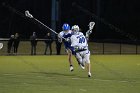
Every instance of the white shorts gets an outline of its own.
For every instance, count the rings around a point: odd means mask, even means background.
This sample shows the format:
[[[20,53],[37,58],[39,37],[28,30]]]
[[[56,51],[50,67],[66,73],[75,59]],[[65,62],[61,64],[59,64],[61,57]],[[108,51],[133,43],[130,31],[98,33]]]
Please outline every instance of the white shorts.
[[[77,52],[75,56],[76,56],[77,59],[81,62],[86,63],[90,63],[90,51],[88,50],[84,50],[86,51]]]

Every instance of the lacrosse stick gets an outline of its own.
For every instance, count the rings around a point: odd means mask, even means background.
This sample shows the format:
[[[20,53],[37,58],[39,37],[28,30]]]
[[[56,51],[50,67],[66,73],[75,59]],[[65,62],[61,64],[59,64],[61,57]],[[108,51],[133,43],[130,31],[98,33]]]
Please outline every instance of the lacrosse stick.
[[[57,35],[60,35],[58,33],[49,27],[44,24],[40,21],[38,19],[34,18],[32,14],[31,15],[27,9],[25,12],[25,16],[26,16],[33,19],[42,25],[46,28],[48,29]],[[66,38],[62,37],[61,38],[67,41]]]
[[[88,26],[89,26],[89,29],[86,33],[86,37],[89,38],[89,36],[92,32],[93,29],[95,25],[95,22],[90,22]]]
[[[34,18],[32,14],[31,15],[27,9],[25,12],[25,16],[26,16],[33,19],[45,27],[51,31],[56,34],[59,34],[56,32],[52,29],[44,24],[40,21],[38,19]]]
[[[90,22],[88,26],[89,26],[89,30],[92,30],[94,28],[95,24],[95,22]]]

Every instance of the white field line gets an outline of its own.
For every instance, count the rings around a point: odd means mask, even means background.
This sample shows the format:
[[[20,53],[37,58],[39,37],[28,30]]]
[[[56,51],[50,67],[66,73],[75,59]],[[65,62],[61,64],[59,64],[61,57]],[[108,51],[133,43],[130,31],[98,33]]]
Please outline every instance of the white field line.
[[[80,89],[80,91],[86,92],[88,90],[84,89]]]
[[[6,76],[11,75],[16,75],[14,74],[10,74],[6,73],[2,75],[8,75]]]
[[[71,79],[78,80],[79,79],[80,80],[82,78],[73,78]]]
[[[140,64],[137,64],[137,66],[140,66]]]
[[[99,79],[95,78],[91,79],[91,77],[89,80],[101,81],[108,82],[112,82],[112,81],[124,83],[140,83],[140,82],[134,81],[121,80],[117,80],[105,79]],[[71,79],[78,80],[82,80],[84,78],[73,78]],[[88,77],[87,76],[87,78],[88,78]]]
[[[107,80],[103,79],[95,79],[93,80],[100,81],[108,81],[106,82],[110,81],[108,82],[112,81],[123,82],[125,83],[126,81],[127,83],[132,81],[120,80],[113,80],[105,79]]]
[[[92,76],[89,80],[101,81],[108,82],[115,81],[116,82],[129,83],[140,83],[140,82],[134,81],[121,80],[117,80],[105,79],[98,79],[93,77],[93,78],[92,80]],[[2,75],[7,76],[13,76],[11,77],[16,76],[24,76],[24,74],[17,74],[19,75],[16,74],[6,73]],[[75,78],[77,77],[73,78],[75,77],[71,78],[71,79],[76,80],[81,80],[85,78]],[[41,75],[37,76],[35,77],[45,77],[43,76],[39,76]],[[52,77],[46,77],[49,78],[54,78]],[[88,77],[87,76],[87,78],[88,78]]]

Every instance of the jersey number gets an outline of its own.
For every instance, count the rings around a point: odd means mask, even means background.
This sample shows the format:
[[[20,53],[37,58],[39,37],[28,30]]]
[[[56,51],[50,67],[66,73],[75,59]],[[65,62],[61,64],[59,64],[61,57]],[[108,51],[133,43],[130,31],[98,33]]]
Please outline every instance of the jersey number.
[[[85,39],[86,38],[83,37],[79,38],[79,43],[85,43]]]

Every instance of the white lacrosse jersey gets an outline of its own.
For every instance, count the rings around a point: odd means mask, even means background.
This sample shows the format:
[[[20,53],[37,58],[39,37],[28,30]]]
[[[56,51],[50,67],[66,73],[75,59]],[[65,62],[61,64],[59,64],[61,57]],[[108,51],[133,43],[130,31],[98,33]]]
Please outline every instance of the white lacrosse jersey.
[[[78,33],[72,35],[70,39],[71,39],[71,46],[75,48],[74,49],[76,48],[75,52],[75,56],[79,61],[79,62],[83,64],[88,63],[90,63],[90,51],[88,49],[88,45],[86,37],[84,36],[82,32],[78,32]],[[78,51],[77,49],[78,47]]]
[[[70,39],[71,39],[71,46],[74,47],[78,47],[78,49],[81,49],[79,50],[84,49],[88,49],[88,45],[87,40],[83,33],[81,32],[77,32],[77,33],[72,35]]]

